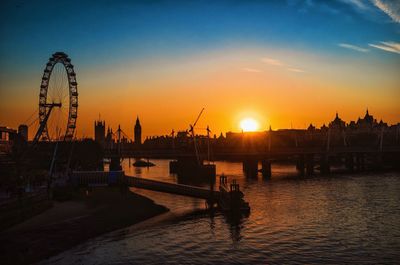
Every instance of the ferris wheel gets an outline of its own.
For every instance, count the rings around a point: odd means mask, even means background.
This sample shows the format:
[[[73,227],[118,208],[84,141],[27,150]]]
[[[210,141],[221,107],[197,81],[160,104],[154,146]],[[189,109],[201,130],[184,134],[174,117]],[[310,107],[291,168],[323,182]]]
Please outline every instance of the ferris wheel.
[[[39,128],[34,139],[35,142],[39,140],[48,141],[69,141],[73,139],[74,133],[76,126],[78,103],[78,95],[76,77],[71,60],[68,55],[62,52],[56,52],[49,59],[44,70],[40,88],[39,101]]]

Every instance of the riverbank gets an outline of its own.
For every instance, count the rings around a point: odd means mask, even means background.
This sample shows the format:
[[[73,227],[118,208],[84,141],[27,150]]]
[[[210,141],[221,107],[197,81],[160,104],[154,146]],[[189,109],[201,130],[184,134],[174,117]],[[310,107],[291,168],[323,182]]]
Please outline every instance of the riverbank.
[[[156,204],[151,200],[145,197],[129,191],[122,193],[119,189],[99,188],[87,196],[83,193],[72,200],[64,202],[55,202],[54,207],[24,222],[14,226],[0,233],[0,243],[1,247],[0,254],[2,264],[28,264],[39,261],[68,249],[90,238],[121,228],[135,224],[152,217],[168,211],[168,209],[163,206]]]

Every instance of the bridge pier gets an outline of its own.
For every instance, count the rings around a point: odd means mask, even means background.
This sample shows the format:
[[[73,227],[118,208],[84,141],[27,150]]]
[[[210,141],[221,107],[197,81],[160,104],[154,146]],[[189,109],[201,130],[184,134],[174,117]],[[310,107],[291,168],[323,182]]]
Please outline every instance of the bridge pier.
[[[330,165],[329,156],[325,155],[322,155],[320,160],[320,164],[321,174],[324,174],[325,175],[330,173]]]
[[[258,160],[254,159],[248,159],[243,161],[243,171],[247,177],[256,177],[258,173]]]
[[[361,161],[360,156],[358,153],[356,156],[356,170],[359,171],[361,170]]]
[[[270,178],[272,174],[271,169],[271,161],[269,160],[264,160],[260,163],[262,163],[262,167],[261,170],[263,177],[268,178]]]
[[[177,160],[173,160],[169,162],[169,173],[176,174],[178,171],[178,162]]]
[[[400,153],[387,157],[383,157],[389,164],[393,169],[400,170]]]
[[[374,162],[373,168],[377,170],[379,170],[383,168],[383,163],[384,165],[383,160],[384,162],[383,158],[383,154],[381,153],[377,153],[374,158],[375,161]]]
[[[360,153],[356,155],[356,167],[357,171],[361,171],[365,170],[365,157],[363,153]]]
[[[304,155],[298,155],[296,163],[296,168],[300,176],[304,176],[305,172],[305,162]]]
[[[118,171],[122,169],[121,162],[121,157],[118,155],[114,155],[116,156],[111,156],[109,170],[112,171]]]
[[[361,154],[361,169],[364,170],[366,169],[365,156],[365,154]]]
[[[311,154],[306,156],[306,162],[305,160],[306,166],[305,166],[306,168],[306,175],[309,176],[313,175],[314,173],[314,156]]]
[[[354,159],[353,154],[349,153],[351,154],[347,154],[345,158],[345,165],[346,169],[350,172],[353,172],[354,170]]]
[[[397,159],[393,159],[393,168],[400,170],[400,154],[399,154],[395,157],[397,157]]]

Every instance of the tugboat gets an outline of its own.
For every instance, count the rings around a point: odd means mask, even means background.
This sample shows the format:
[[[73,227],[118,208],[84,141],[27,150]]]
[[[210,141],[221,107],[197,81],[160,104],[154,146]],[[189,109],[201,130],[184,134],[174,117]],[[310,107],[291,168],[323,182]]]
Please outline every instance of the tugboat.
[[[219,206],[223,212],[237,214],[249,214],[250,210],[249,203],[244,201],[244,194],[240,190],[239,184],[235,180],[230,184],[228,190],[227,177],[221,174],[220,179],[220,184],[219,189],[220,193],[219,200]]]

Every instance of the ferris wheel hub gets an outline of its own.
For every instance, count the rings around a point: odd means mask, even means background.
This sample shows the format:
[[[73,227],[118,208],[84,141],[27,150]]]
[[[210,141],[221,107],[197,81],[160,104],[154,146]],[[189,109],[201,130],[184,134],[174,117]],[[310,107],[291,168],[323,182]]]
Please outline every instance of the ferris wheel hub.
[[[62,107],[62,103],[47,103],[43,105],[45,106],[43,107]]]

